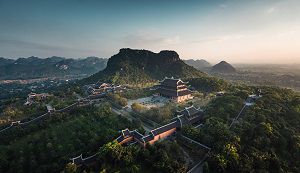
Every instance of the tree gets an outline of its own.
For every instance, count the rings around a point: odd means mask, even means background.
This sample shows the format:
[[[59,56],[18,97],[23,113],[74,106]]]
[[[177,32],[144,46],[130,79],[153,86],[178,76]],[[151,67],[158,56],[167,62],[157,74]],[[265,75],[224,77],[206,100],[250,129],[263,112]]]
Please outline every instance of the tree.
[[[141,112],[145,110],[146,109],[145,106],[142,105],[138,103],[134,102],[131,106],[132,110],[136,112]]]
[[[76,173],[77,172],[77,168],[76,164],[70,163],[68,163],[65,168],[65,173]]]
[[[120,98],[119,100],[119,104],[123,107],[127,105],[128,103],[126,98]]]
[[[127,105],[128,103],[127,104],[127,99],[122,97],[118,94],[109,93],[108,96],[110,98],[116,103],[123,107]]]

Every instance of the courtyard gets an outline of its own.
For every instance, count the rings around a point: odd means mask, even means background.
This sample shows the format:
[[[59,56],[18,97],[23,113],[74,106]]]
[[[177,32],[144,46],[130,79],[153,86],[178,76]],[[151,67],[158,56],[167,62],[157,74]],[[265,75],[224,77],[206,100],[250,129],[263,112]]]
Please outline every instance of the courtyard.
[[[172,101],[169,99],[164,97],[158,96],[148,96],[150,97],[145,97],[132,100],[128,100],[128,107],[132,107],[130,106],[134,103],[138,103],[148,108],[156,107],[160,107],[165,105],[166,103]]]

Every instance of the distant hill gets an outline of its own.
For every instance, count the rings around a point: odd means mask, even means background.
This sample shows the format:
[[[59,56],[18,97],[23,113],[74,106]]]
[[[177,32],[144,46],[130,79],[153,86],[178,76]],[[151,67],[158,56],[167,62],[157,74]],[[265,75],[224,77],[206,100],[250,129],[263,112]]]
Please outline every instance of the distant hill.
[[[187,65],[180,59],[178,54],[174,51],[167,51],[167,50],[156,53],[146,50],[135,50],[127,48],[120,49],[118,54],[112,56],[108,61],[107,66],[104,70],[99,72],[84,80],[87,83],[91,83],[99,81],[99,80],[122,84],[138,84],[143,83],[152,82],[163,79],[164,77],[187,78],[200,77],[206,75],[205,73],[199,71],[192,67]]]
[[[221,61],[221,62],[217,64],[212,67],[211,72],[218,73],[235,73],[236,71],[236,69],[230,64],[225,61]]]
[[[7,58],[0,57],[0,67],[14,62],[14,60],[10,59],[5,59]]]
[[[184,60],[185,63],[189,65],[194,67],[195,68],[199,70],[201,70],[211,67],[211,64],[210,63],[203,59],[197,60],[191,59],[187,59],[189,60]]]
[[[94,57],[89,57],[82,59],[68,59],[61,57],[52,57],[44,59],[32,56],[27,58],[20,58],[16,60],[8,59],[4,58],[0,58],[0,80],[7,79],[27,79],[31,78],[52,77],[62,77],[68,75],[75,75],[88,76],[102,70],[106,67],[107,59],[100,58]]]

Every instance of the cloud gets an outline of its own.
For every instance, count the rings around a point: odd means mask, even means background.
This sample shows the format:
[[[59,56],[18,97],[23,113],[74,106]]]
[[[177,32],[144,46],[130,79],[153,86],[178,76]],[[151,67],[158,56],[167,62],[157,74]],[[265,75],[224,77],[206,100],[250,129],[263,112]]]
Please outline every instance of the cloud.
[[[54,45],[50,45],[42,43],[31,42],[20,40],[2,39],[0,39],[0,47],[3,47],[15,49],[26,49],[44,51],[78,51],[76,52],[83,51],[89,51],[91,50],[80,49],[67,46],[57,45],[59,46]]]
[[[197,40],[192,41],[192,43],[214,43],[223,42],[231,40],[239,40],[249,38],[254,36],[255,35],[251,35],[237,34],[227,34],[229,35],[225,35],[213,37],[208,37]]]
[[[298,33],[297,30],[293,28],[289,28],[291,29],[288,29],[284,31],[279,32],[278,36],[282,38],[286,38],[295,37],[296,33],[297,34],[299,35],[299,31]]]
[[[68,46],[64,45],[58,45],[60,44],[53,45],[42,43],[33,42],[20,40],[4,39],[0,39],[0,50],[1,54],[0,56],[6,56],[11,58],[15,58],[29,56],[37,56],[41,57],[58,56],[62,56],[66,57],[77,58],[91,56],[95,56],[99,55],[103,56],[107,56],[111,55],[111,52],[104,49],[90,48],[85,49],[87,48],[80,47],[80,45],[72,45]]]
[[[225,4],[221,4],[220,3],[219,8],[222,8],[223,9],[228,7],[229,6]]]
[[[164,37],[157,34],[142,32],[138,32],[134,34],[129,34],[124,37],[123,40],[125,43],[131,46],[138,46],[145,45],[143,46],[156,45],[175,44],[181,43],[180,42],[180,37],[178,36],[168,37]]]
[[[272,14],[276,9],[275,7],[272,7],[266,10],[267,15],[268,14]]]
[[[220,42],[230,40],[238,40],[246,38],[248,36],[241,34],[234,34],[230,35],[225,35],[219,38],[218,41]]]
[[[6,39],[8,40],[3,39],[1,40],[0,41],[0,45],[3,46],[7,46],[15,48],[27,48],[31,49],[48,50],[64,50],[64,48],[58,46],[54,46],[38,43],[30,42],[19,40],[12,40]]]

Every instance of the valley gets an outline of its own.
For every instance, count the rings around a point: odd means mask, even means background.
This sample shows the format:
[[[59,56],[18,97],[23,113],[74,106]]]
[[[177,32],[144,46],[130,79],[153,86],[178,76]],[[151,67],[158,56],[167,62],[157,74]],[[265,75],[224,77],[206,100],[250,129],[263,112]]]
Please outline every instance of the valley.
[[[201,72],[181,61],[177,53],[172,52],[154,53],[144,50],[121,49],[119,53],[109,58],[107,68],[83,80],[74,80],[47,88],[48,84],[44,83],[42,87],[28,87],[29,84],[17,84],[27,87],[22,96],[18,93],[5,96],[1,103],[2,109],[0,113],[0,170],[7,172],[19,172],[23,170],[27,172],[82,172],[105,171],[112,172],[116,171],[127,172],[195,172],[199,171],[230,172],[238,170],[244,172],[269,170],[274,171],[279,169],[293,172],[298,170],[299,160],[297,155],[292,155],[289,151],[297,152],[300,139],[298,138],[300,117],[299,107],[300,103],[299,94],[292,90],[269,86],[247,85],[241,82],[233,82]],[[165,62],[152,60],[156,55],[158,59],[163,58]],[[158,66],[173,69],[173,71],[163,69]],[[157,71],[149,70],[157,65]],[[17,162],[7,162],[13,158]],[[267,141],[269,148],[264,147]],[[172,94],[174,87],[176,95]],[[136,61],[142,56],[143,60]],[[293,157],[293,161],[286,161]]]
[[[298,64],[230,64],[224,61],[223,64],[219,63],[219,67],[206,65],[208,62],[204,60],[201,61],[189,60],[187,65],[190,65],[213,76],[227,80],[236,84],[256,85],[260,85],[262,86],[266,85],[271,86],[279,86],[285,88],[290,88],[298,92],[300,91],[300,65]]]
[[[244,83],[248,85],[261,85],[276,86],[280,86],[284,88],[290,88],[294,90],[299,92],[300,90],[300,65],[270,65],[266,64],[262,65],[251,65],[243,64],[238,65],[238,64],[234,66],[238,69],[236,73],[226,74],[222,73],[216,74],[212,74],[214,75],[235,83]]]

